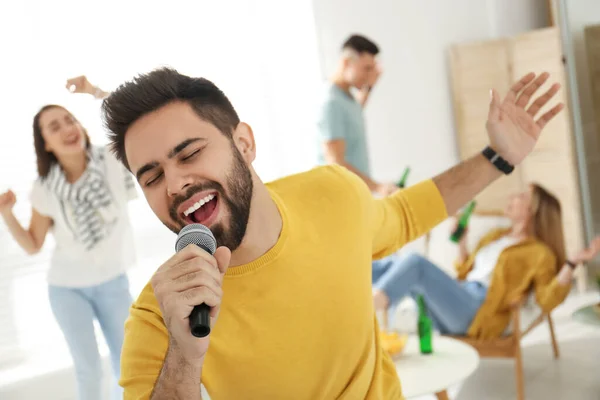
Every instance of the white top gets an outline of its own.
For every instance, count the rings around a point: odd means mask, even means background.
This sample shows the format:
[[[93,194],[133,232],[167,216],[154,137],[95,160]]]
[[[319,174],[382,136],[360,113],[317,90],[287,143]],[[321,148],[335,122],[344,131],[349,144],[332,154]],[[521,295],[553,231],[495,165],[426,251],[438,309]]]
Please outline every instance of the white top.
[[[77,182],[70,184],[66,181],[58,165],[54,165],[46,178],[35,180],[30,198],[33,207],[41,214],[52,218],[53,222],[51,229],[55,239],[55,245],[47,278],[50,285],[70,287],[85,287],[97,285],[112,279],[125,272],[135,261],[134,241],[128,214],[127,201],[138,196],[131,175],[117,159],[104,147],[93,147],[89,154],[89,161],[85,172]]]
[[[407,398],[433,394],[445,390],[469,377],[476,369],[479,363],[479,356],[474,348],[458,340],[442,336],[434,335],[432,341],[433,353],[428,355],[421,354],[419,348],[419,340],[417,335],[410,335],[407,341],[406,346],[400,354],[394,357],[394,361],[401,383],[403,395]]]
[[[501,253],[507,248],[517,243],[520,239],[508,236],[503,236],[503,237],[487,245],[479,250],[475,256],[473,269],[471,271],[467,276],[466,280],[479,282],[488,287],[490,283],[493,271],[497,263]]]

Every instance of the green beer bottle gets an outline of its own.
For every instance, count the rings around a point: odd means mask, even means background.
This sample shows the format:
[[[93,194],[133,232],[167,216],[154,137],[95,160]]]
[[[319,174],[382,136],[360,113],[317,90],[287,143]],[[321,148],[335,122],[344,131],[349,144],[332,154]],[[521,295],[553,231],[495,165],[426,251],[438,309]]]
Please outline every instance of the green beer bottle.
[[[407,166],[405,169],[401,178],[398,182],[397,185],[401,189],[405,187],[406,185],[407,178],[410,172],[410,167]]]
[[[451,241],[458,243],[464,234],[467,227],[468,223],[476,204],[474,200],[470,202],[461,215],[456,228],[452,233],[450,237]]]
[[[417,301],[419,310],[418,319],[418,332],[420,344],[420,350],[422,354],[430,354],[433,352],[432,345],[432,321],[428,316],[424,298],[422,295],[418,295]]]

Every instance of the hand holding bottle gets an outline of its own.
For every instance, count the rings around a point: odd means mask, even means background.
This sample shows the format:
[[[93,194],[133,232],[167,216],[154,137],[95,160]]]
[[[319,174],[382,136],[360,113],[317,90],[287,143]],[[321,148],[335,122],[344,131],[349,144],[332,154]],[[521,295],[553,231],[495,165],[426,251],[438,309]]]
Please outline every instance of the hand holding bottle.
[[[456,243],[459,243],[466,230],[471,216],[475,208],[476,203],[473,199],[467,206],[462,213],[459,219],[456,227],[453,231],[450,237],[451,240]]]
[[[468,226],[466,226],[463,231],[463,233],[458,242],[459,250],[459,261],[464,262],[468,258],[469,254],[467,247],[467,242]],[[456,216],[455,221],[451,232],[456,232],[459,226],[460,219]]]

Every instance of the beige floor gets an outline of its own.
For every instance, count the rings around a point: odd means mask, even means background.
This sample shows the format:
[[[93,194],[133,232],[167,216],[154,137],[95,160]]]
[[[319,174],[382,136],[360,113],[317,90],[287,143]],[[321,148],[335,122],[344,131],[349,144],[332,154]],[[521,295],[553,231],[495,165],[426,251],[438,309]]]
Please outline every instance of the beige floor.
[[[526,392],[526,400],[600,400],[600,326],[591,326],[582,324],[571,319],[571,313],[578,308],[596,301],[600,301],[600,296],[596,292],[583,295],[573,295],[553,312],[561,356],[557,361],[553,359],[548,328],[545,323],[533,331],[523,340],[524,365]],[[482,359],[476,372],[463,383],[452,388],[448,392],[452,400],[515,400],[514,364],[511,360],[493,359]],[[422,396],[411,400],[434,400],[435,396]]]

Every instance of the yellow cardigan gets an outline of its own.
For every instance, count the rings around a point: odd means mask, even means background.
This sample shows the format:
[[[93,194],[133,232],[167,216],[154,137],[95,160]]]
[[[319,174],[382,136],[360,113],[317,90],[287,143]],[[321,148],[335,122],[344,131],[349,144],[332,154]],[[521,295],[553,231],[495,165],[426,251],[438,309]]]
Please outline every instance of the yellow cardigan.
[[[551,249],[539,240],[532,237],[505,249],[501,254],[494,270],[486,298],[472,322],[467,333],[469,337],[485,339],[501,336],[508,325],[510,320],[510,308],[511,304],[533,287],[537,302],[544,312],[549,312],[563,301],[570,291],[570,285],[561,285],[556,278],[557,273],[556,258]],[[508,229],[495,229],[483,237],[478,244],[474,252],[462,263],[455,264],[459,280],[464,280],[473,267],[476,253],[483,247],[500,238],[507,233]]]

